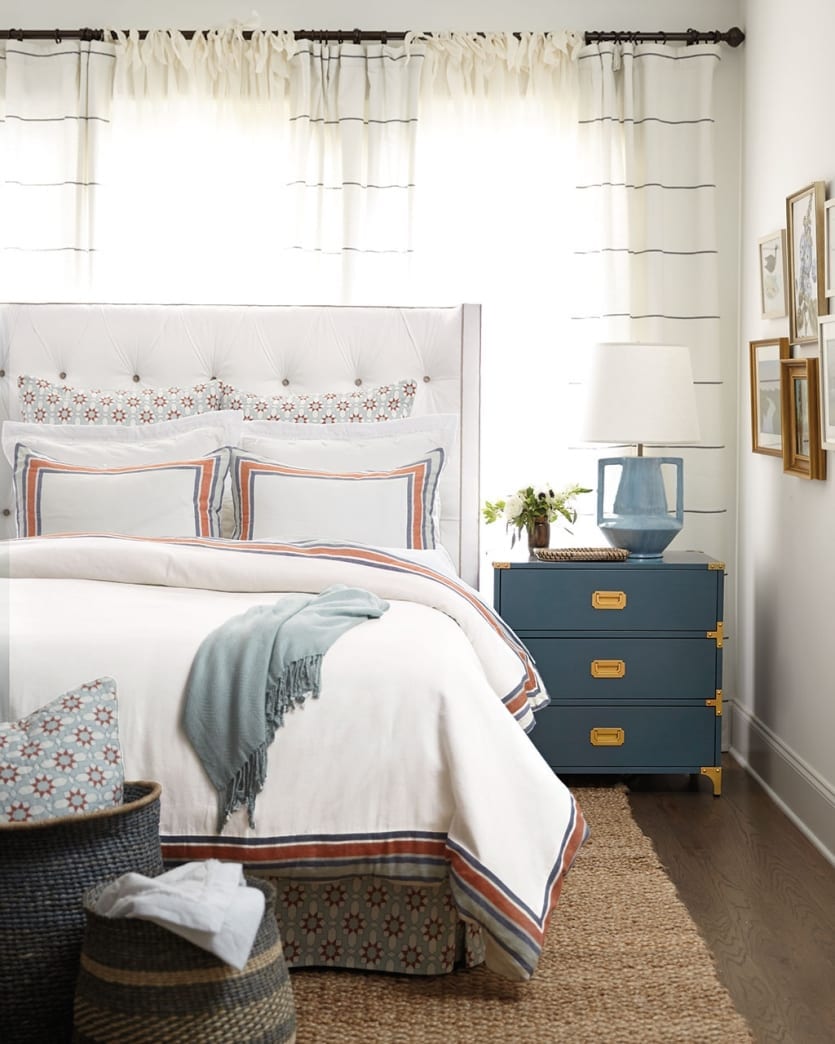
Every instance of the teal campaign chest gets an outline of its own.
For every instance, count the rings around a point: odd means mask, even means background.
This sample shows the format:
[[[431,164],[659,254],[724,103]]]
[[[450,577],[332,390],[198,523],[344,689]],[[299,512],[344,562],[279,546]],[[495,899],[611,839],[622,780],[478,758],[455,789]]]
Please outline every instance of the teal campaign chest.
[[[708,776],[716,796],[721,793],[721,731],[724,564],[700,552],[669,552],[659,559],[612,561],[527,561],[494,563],[494,607],[529,649],[552,701],[538,713],[531,739],[557,773],[688,773]]]

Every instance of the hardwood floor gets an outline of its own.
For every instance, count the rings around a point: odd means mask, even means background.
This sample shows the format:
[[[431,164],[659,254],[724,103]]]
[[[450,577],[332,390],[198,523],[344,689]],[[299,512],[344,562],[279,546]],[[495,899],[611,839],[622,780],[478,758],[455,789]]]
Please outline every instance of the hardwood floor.
[[[723,796],[714,799],[709,782],[701,778],[693,789],[687,777],[632,777],[627,780],[634,817],[653,842],[659,857],[714,955],[719,973],[740,1012],[747,1018],[758,1043],[831,1044],[835,1041],[835,869],[788,819],[761,788],[730,755],[724,755]]]

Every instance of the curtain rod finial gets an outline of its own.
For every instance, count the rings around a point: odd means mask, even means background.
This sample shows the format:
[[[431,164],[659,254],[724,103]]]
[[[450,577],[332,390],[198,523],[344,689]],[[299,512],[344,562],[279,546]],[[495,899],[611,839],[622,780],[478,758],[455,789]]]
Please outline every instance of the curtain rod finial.
[[[744,42],[745,38],[744,32],[739,27],[735,26],[727,31],[726,36],[727,43],[732,47],[738,47]]]

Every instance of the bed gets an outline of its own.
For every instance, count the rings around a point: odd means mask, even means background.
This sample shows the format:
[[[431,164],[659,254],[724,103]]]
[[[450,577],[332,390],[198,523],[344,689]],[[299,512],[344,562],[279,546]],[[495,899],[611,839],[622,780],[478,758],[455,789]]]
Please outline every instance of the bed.
[[[8,723],[36,713],[48,700],[79,686],[114,687],[124,777],[162,782],[161,839],[165,860],[234,859],[275,880],[287,958],[291,966],[323,965],[433,974],[483,960],[500,975],[523,980],[532,976],[563,881],[589,829],[571,794],[542,760],[527,735],[547,697],[527,651],[478,594],[479,309],[37,304],[0,306],[0,377],[3,417],[3,471],[8,678],[0,715]],[[183,696],[205,637],[244,614],[320,597],[334,585],[371,594],[384,609],[341,634],[321,659],[321,691],[286,714],[268,749],[266,779],[249,816],[244,806],[218,822],[218,794],[184,729]]]

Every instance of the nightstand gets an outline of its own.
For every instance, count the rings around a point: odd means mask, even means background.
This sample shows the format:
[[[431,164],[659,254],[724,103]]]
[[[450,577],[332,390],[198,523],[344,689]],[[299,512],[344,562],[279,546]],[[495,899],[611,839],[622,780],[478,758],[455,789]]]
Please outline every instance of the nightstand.
[[[494,564],[494,607],[529,649],[552,701],[538,713],[531,739],[554,770],[561,773],[701,773],[711,780],[714,796],[721,794],[721,739],[724,564],[698,552],[669,552],[659,559],[628,559],[619,562],[534,560]]]

